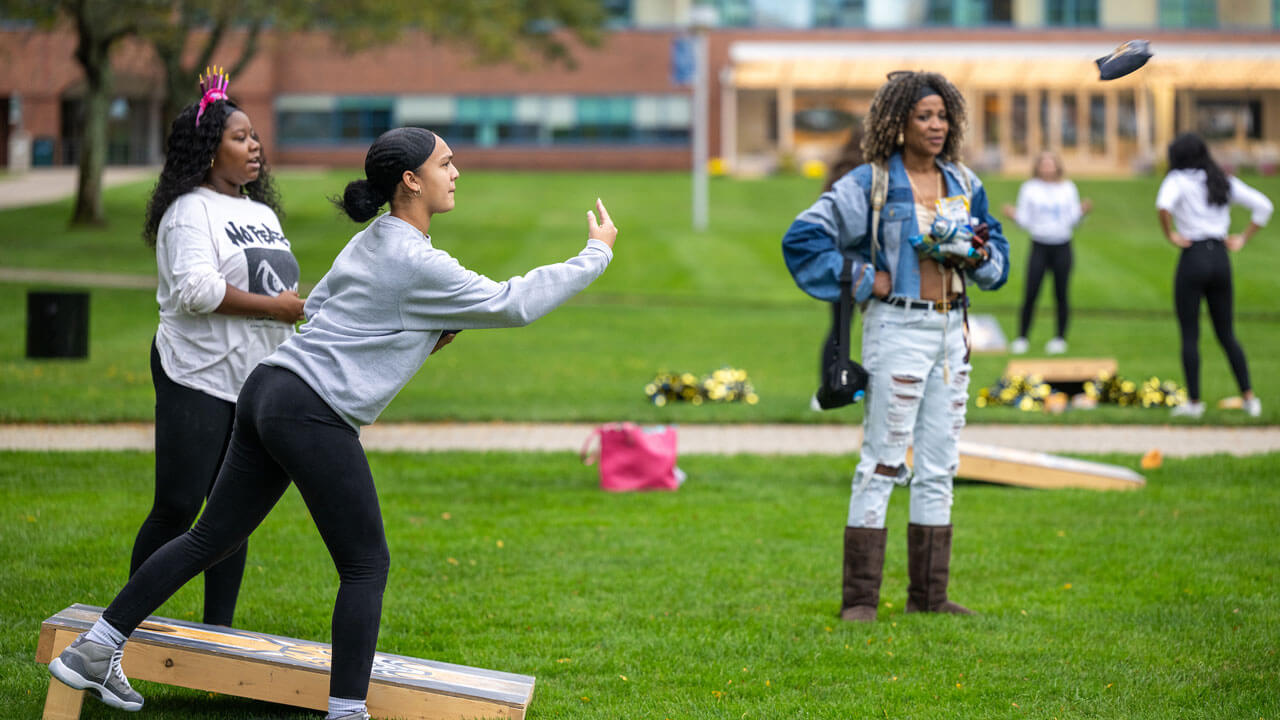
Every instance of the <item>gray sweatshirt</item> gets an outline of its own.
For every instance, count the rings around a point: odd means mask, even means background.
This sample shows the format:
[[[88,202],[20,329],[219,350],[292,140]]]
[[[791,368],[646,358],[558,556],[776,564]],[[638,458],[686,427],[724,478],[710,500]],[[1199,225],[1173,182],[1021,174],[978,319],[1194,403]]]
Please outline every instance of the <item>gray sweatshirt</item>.
[[[592,238],[578,255],[564,262],[535,268],[526,274],[499,283],[463,267],[449,253],[433,248],[429,237],[404,221],[385,213],[352,238],[305,302],[306,323],[262,363],[292,370],[353,427],[371,424],[424,363],[443,331],[524,326],[553,310],[601,275],[613,257],[608,245]]]

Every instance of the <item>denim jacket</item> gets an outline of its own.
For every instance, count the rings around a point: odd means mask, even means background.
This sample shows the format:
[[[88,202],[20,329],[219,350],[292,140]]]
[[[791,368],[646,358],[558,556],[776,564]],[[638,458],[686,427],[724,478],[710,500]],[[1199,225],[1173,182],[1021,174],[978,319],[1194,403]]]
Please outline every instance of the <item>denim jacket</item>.
[[[809,208],[800,213],[782,238],[784,260],[798,286],[812,297],[832,303],[839,299],[839,279],[846,256],[853,258],[854,300],[860,303],[871,296],[875,270],[889,271],[892,282],[891,296],[912,299],[920,299],[919,261],[907,238],[918,233],[913,193],[899,152],[888,158],[888,193],[880,217],[879,249],[872,267],[870,226],[872,214],[871,201],[872,166],[862,164],[840,179]],[[964,271],[969,281],[985,290],[995,290],[1004,284],[1008,275],[1009,247],[1000,223],[991,215],[985,190],[977,175],[962,166],[940,160],[936,161],[944,176],[947,196],[963,195],[965,186],[959,174],[967,171],[971,190],[969,214],[989,224],[988,261]]]

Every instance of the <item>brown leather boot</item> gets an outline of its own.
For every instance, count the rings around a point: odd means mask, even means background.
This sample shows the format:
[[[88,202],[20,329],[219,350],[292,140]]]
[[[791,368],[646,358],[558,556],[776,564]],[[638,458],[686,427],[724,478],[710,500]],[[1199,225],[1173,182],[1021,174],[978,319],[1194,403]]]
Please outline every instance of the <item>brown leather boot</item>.
[[[909,585],[906,612],[938,612],[956,614],[975,614],[970,610],[947,599],[947,591],[951,550],[952,525],[935,526],[908,524],[908,563]]]
[[[846,527],[844,534],[844,550],[841,618],[846,621],[861,622],[872,622],[876,618],[883,567],[887,533],[887,529]]]

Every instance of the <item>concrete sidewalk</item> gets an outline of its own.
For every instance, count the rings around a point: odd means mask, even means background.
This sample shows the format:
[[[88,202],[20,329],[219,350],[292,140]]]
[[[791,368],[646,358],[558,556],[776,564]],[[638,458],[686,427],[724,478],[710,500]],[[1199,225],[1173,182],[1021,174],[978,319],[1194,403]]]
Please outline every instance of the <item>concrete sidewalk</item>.
[[[1102,426],[971,425],[962,431],[962,441],[1030,451],[1091,454],[1102,453],[1142,454],[1155,448],[1169,458],[1223,453],[1240,456],[1280,451],[1280,427]],[[531,451],[578,452],[596,425],[581,423],[381,423],[363,429],[362,440],[367,450],[443,451]],[[839,455],[856,452],[861,442],[861,427],[833,425],[722,425],[688,424],[678,427],[681,454]],[[96,425],[0,425],[0,450],[153,450],[153,425],[144,423]]]
[[[0,209],[4,209],[50,203],[75,194],[78,177],[78,167],[51,167],[46,168],[34,168],[25,172],[8,175],[0,179]],[[103,188],[159,177],[159,167],[141,166],[106,167],[103,177]]]

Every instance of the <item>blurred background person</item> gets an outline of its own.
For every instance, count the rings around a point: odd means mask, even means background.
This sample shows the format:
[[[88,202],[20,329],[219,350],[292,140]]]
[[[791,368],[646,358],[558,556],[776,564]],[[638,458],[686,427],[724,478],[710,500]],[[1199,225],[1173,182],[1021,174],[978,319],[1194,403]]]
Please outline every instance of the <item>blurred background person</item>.
[[[1057,309],[1055,335],[1045,346],[1046,353],[1053,355],[1066,353],[1068,347],[1066,340],[1069,317],[1069,282],[1073,261],[1072,241],[1074,228],[1092,208],[1091,200],[1081,200],[1076,185],[1065,177],[1061,159],[1054,152],[1044,151],[1036,158],[1031,178],[1021,185],[1015,206],[1003,206],[1003,213],[1028,232],[1032,242],[1017,335],[1010,347],[1012,354],[1025,354],[1029,348],[1028,338],[1038,295],[1046,270],[1052,271]]]
[[[1174,303],[1181,336],[1181,356],[1189,401],[1172,409],[1174,416],[1199,418],[1204,412],[1200,383],[1199,316],[1201,300],[1205,300],[1217,339],[1225,352],[1243,398],[1243,407],[1251,417],[1261,415],[1261,402],[1253,392],[1244,351],[1235,336],[1233,317],[1233,281],[1228,251],[1238,251],[1268,222],[1274,206],[1266,196],[1234,177],[1226,174],[1212,158],[1202,138],[1194,133],[1185,133],[1175,138],[1168,148],[1169,170],[1158,191],[1156,201],[1160,226],[1167,240],[1181,250],[1174,277]],[[1250,224],[1239,234],[1229,234],[1231,204],[1243,206],[1250,211]]]

